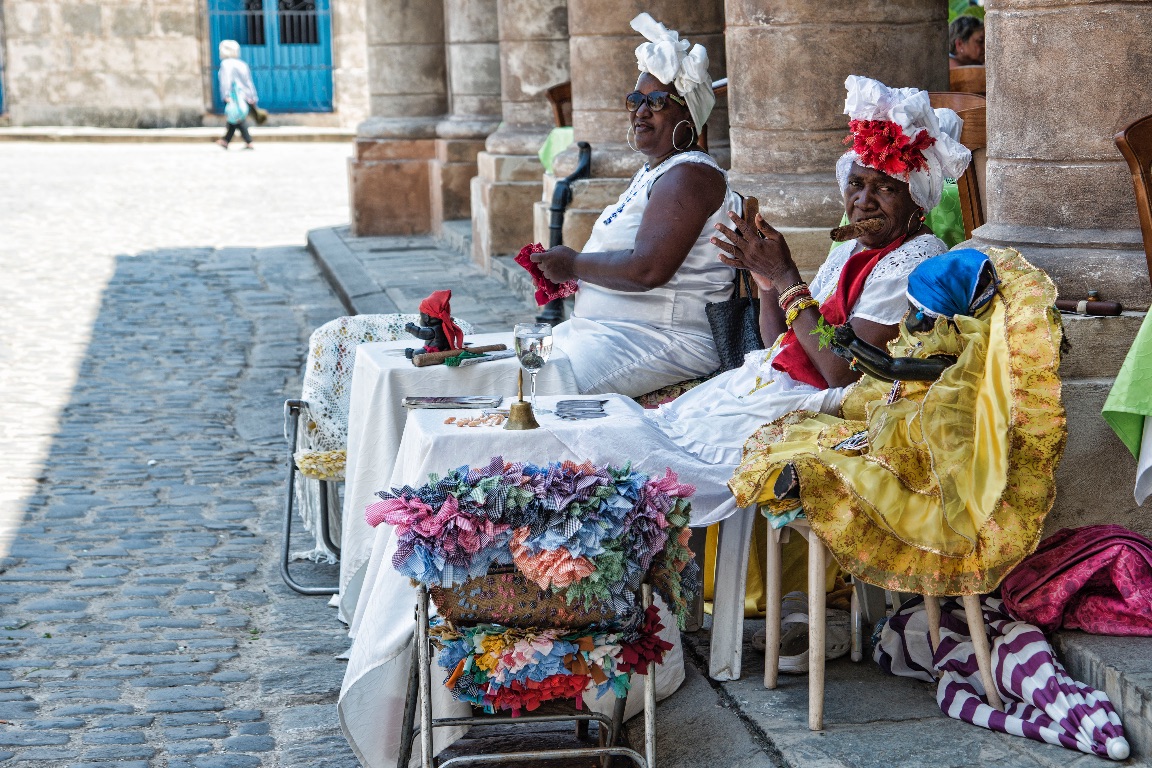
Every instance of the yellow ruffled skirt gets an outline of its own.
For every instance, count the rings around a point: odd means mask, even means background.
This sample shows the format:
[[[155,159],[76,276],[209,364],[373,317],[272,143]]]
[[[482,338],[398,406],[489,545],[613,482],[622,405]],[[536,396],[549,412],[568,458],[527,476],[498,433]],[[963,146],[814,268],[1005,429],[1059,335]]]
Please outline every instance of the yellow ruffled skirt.
[[[843,568],[867,582],[893,590],[934,595],[980,594],[992,591],[1019,561],[1034,551],[1055,496],[1054,472],[1065,445],[1066,427],[1058,369],[1062,327],[1053,306],[1056,292],[1051,280],[1012,249],[994,249],[989,252],[1001,281],[999,294],[977,317],[959,316],[951,323],[941,319],[930,333],[910,334],[901,325],[901,335],[888,346],[893,356],[953,355],[958,361],[933,382],[899,382],[894,385],[866,376],[845,395],[841,418],[810,412],[794,412],[763,427],[746,443],[743,461],[729,484],[740,505],[774,502],[773,486],[782,468],[792,463],[800,479],[801,502],[811,525]],[[837,448],[846,438],[865,432],[866,446],[852,450]]]

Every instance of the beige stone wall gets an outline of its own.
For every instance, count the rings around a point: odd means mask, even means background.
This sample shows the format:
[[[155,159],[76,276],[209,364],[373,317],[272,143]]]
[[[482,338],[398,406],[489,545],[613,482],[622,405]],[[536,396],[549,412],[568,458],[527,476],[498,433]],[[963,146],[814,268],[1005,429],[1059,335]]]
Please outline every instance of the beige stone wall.
[[[354,127],[369,116],[368,49],[366,30],[367,9],[365,0],[332,0],[333,106],[337,124],[346,127]]]
[[[1152,34],[1152,2],[1109,3],[1096,0],[989,0],[987,18],[988,113],[987,222],[973,233],[976,246],[1011,245],[1051,275],[1064,298],[1083,298],[1089,289],[1099,290],[1102,298],[1120,301],[1134,312],[1118,318],[1065,318],[1065,327],[1073,349],[1062,361],[1063,401],[1068,413],[1068,445],[1057,475],[1057,499],[1046,525],[1048,531],[1061,527],[1115,522],[1152,535],[1152,514],[1136,506],[1133,497],[1135,461],[1099,414],[1152,297],[1129,171],[1114,143],[1113,135],[1135,119],[1152,112],[1152,77],[1146,42]]]
[[[108,3],[73,0],[2,0],[6,24],[5,99],[12,124],[100,125],[122,127],[138,127],[199,125],[204,106],[202,85],[197,6],[189,0],[120,0]]]
[[[208,114],[216,74],[211,68],[204,0],[2,0],[5,102],[11,125],[90,125],[110,127],[157,127],[220,124],[223,118]],[[354,126],[368,115],[366,0],[332,0],[334,113],[274,116],[274,123]]]
[[[554,124],[553,113],[545,94],[549,87],[570,79],[568,33],[567,0],[498,0],[502,125],[486,140],[485,151],[478,157],[478,175],[471,181],[472,254],[477,263],[490,268],[493,258],[516,253],[525,244],[533,240],[532,212],[534,203],[541,199],[543,169],[536,154]]]
[[[813,273],[828,253],[827,230],[840,220],[844,205],[834,178],[835,161],[843,152],[848,120],[844,114],[845,80],[849,74],[867,75],[895,88],[909,86],[929,90],[947,90],[946,27],[948,10],[940,0],[865,0],[849,3],[828,0],[726,0],[732,166],[731,183],[741,193],[758,197],[764,217],[784,232],[803,271]]]
[[[1065,294],[1078,297],[1092,288],[1132,309],[1146,309],[1152,296],[1141,243],[1130,174],[1112,139],[1115,133],[1137,118],[1152,113],[1152,77],[1147,42],[1152,34],[1152,2],[1070,2],[1066,0],[996,0],[988,5],[987,36],[989,97],[988,114],[988,223],[974,234],[982,243],[1017,243],[1028,256],[1052,274]]]

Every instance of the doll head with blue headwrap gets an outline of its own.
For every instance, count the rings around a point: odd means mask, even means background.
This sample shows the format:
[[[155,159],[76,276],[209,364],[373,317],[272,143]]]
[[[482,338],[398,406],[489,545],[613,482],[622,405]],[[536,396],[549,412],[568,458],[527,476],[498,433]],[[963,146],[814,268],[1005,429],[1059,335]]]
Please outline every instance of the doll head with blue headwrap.
[[[988,256],[976,249],[961,249],[930,258],[918,265],[909,276],[907,296],[911,308],[903,322],[910,333],[929,333],[941,318],[951,320],[959,315],[976,316],[990,305],[998,286],[996,271]],[[887,352],[857,338],[849,323],[834,328],[831,351],[850,362],[850,368],[886,381],[905,380],[934,380],[956,360],[953,356],[939,355],[927,358],[890,356]]]
[[[975,249],[968,248],[951,251],[928,259],[916,267],[910,275],[906,293],[911,309],[904,323],[910,332],[924,332],[932,329],[938,317],[950,319],[958,315],[976,315],[991,302],[998,285],[995,268],[987,255]]]

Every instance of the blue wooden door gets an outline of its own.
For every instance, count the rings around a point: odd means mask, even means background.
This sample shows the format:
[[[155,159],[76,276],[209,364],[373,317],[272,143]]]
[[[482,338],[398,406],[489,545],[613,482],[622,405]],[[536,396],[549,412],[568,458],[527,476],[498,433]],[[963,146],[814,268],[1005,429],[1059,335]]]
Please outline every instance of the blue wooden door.
[[[332,112],[331,16],[329,0],[208,0],[213,72],[213,104],[216,112],[223,112],[223,104],[215,77],[219,66],[219,42],[226,39],[236,40],[241,45],[241,57],[251,68],[261,107],[273,112]]]

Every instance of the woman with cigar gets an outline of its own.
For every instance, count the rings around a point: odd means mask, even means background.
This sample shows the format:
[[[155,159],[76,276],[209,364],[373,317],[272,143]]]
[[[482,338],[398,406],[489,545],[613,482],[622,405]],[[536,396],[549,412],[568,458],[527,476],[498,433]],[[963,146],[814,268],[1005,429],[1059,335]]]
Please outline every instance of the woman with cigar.
[[[939,203],[944,178],[960,176],[971,154],[942,130],[926,92],[910,89],[890,89],[875,80],[851,75],[846,82],[851,148],[837,163],[836,173],[850,224],[832,232],[833,239],[847,240],[833,250],[810,285],[803,280],[783,236],[759,216],[748,222],[731,213],[732,227],[717,224],[712,243],[722,250],[721,260],[732,266],[749,269],[760,290],[762,338],[774,341],[769,349],[750,353],[742,367],[720,375],[662,407],[654,416],[655,424],[679,447],[707,464],[736,467],[745,439],[763,424],[797,409],[836,414],[846,387],[860,376],[827,345],[833,327],[849,322],[858,338],[881,348],[896,336],[907,307],[905,295],[908,275],[921,262],[948,249],[924,224],[924,213]],[[718,520],[702,508],[696,526]]]

